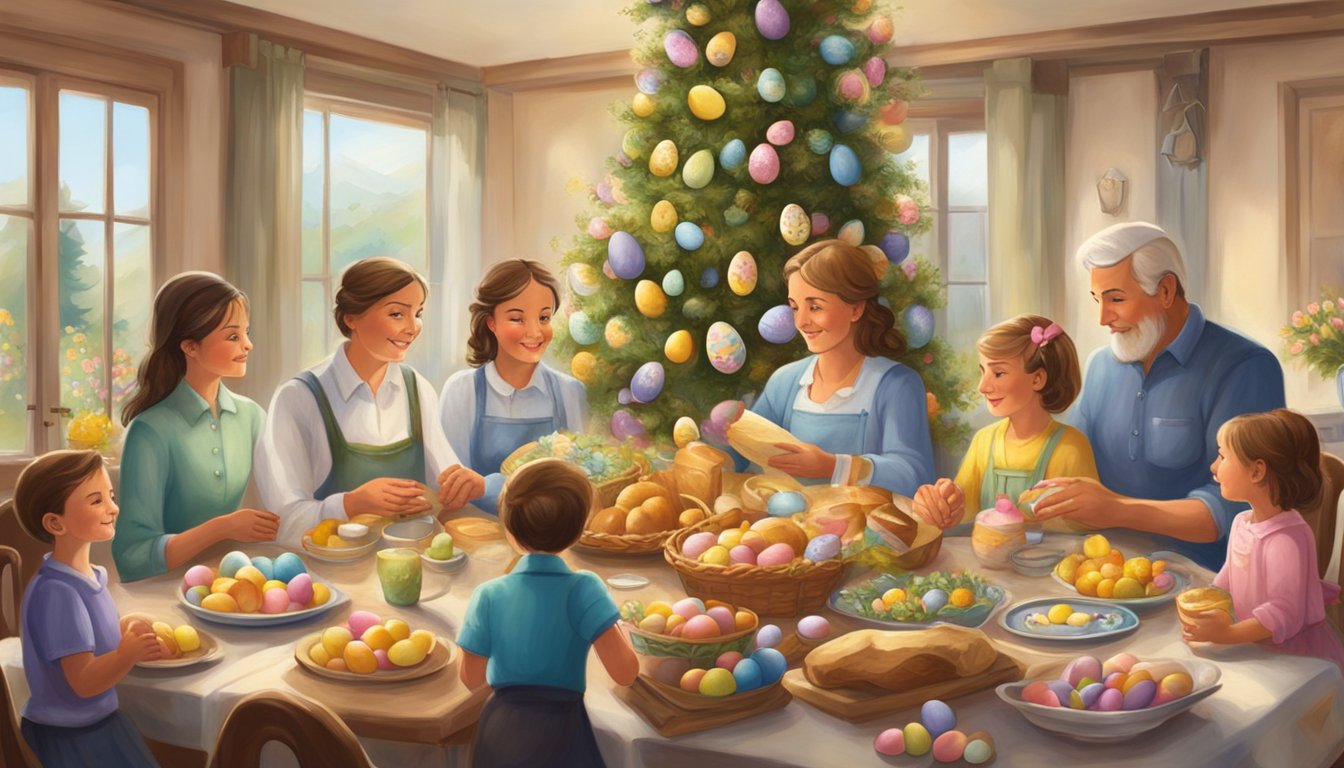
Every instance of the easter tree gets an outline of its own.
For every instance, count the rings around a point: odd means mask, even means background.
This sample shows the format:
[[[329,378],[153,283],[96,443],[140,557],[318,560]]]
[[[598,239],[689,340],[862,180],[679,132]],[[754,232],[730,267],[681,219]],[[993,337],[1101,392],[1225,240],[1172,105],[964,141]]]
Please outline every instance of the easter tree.
[[[910,99],[921,91],[915,72],[887,67],[893,19],[869,0],[698,0],[638,0],[625,11],[641,24],[634,98],[614,111],[629,128],[579,225],[583,231],[562,259],[570,296],[556,336],[557,350],[586,385],[594,413],[609,420],[614,436],[665,441],[681,416],[701,421],[720,400],[752,397],[778,367],[808,354],[787,305],[782,269],[786,259],[812,241],[836,237],[867,248],[882,276],[883,297],[901,321],[909,349],[901,360],[925,381],[934,440],[955,450],[966,435],[966,425],[940,411],[967,407],[970,388],[960,375],[957,356],[935,335],[932,310],[945,303],[938,269],[909,254],[911,237],[931,226],[912,170],[893,159],[911,143],[902,126]]]

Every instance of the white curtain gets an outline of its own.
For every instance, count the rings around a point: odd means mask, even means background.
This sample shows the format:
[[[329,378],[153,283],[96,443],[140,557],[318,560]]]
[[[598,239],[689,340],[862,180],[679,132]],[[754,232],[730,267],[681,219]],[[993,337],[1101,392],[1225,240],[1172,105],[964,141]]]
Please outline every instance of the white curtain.
[[[248,376],[230,385],[266,406],[276,386],[297,371],[293,367],[299,358],[302,146],[304,83],[303,52],[259,40],[255,66],[234,65],[230,73],[230,115],[225,222],[225,260],[227,277],[249,296],[254,349],[249,356]]]

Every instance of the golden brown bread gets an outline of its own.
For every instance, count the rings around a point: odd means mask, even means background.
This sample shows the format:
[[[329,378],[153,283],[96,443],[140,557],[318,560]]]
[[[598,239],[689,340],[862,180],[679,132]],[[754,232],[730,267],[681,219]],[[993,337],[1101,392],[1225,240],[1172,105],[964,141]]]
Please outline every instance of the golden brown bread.
[[[941,625],[927,630],[905,631],[857,630],[830,641],[809,652],[804,661],[804,675],[815,685],[825,688],[879,688],[898,692],[915,689],[948,679],[966,677],[984,672],[995,662],[997,651],[987,637],[978,630]]]

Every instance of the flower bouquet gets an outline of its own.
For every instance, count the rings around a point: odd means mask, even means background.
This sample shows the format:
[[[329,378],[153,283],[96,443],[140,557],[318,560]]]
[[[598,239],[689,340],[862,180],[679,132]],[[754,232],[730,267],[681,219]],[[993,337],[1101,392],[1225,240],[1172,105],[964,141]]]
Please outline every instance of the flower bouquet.
[[[1290,323],[1281,330],[1289,356],[1313,369],[1323,378],[1336,377],[1340,400],[1344,405],[1344,297],[1337,296],[1330,288],[1322,290],[1322,301],[1309,303],[1303,311],[1296,311],[1292,314]]]

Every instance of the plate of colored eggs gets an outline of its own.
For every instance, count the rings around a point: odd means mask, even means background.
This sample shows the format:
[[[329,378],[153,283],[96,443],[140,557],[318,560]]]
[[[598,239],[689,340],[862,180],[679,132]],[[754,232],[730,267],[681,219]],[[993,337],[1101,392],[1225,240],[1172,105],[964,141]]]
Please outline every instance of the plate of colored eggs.
[[[239,550],[224,555],[217,567],[199,564],[187,569],[179,591],[179,599],[188,610],[200,618],[217,623],[240,626],[271,626],[297,622],[326,612],[348,601],[348,597],[336,588],[312,578],[302,560],[293,552],[285,552],[273,559],[264,556],[250,557]]]
[[[420,678],[434,673],[449,665],[457,654],[455,646],[428,630],[414,629],[405,621],[398,618],[384,619],[369,611],[353,611],[345,623],[302,637],[295,646],[295,658],[299,665],[317,675],[343,681],[364,682],[394,682]]]

